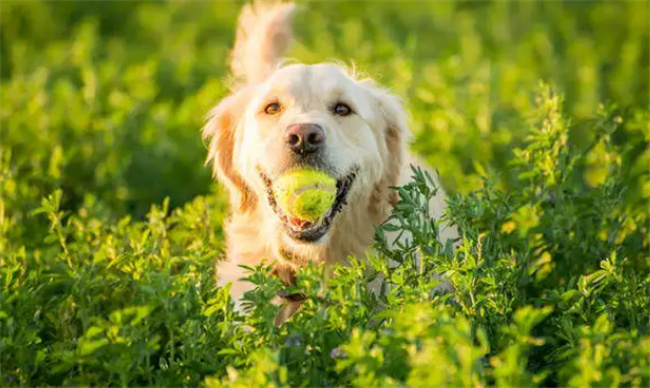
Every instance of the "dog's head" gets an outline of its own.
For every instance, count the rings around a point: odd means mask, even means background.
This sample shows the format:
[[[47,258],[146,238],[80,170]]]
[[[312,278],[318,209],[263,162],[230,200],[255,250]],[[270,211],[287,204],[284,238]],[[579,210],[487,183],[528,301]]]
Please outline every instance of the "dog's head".
[[[407,132],[404,113],[396,97],[377,87],[369,80],[357,80],[341,67],[329,64],[303,65],[288,65],[276,71],[262,83],[248,86],[229,96],[213,109],[204,131],[205,136],[211,138],[208,161],[212,162],[215,174],[230,190],[231,211],[248,212],[259,210],[265,224],[273,223],[274,230],[279,230],[297,243],[316,244],[325,242],[341,218],[358,212],[369,213],[375,222],[381,222],[388,207],[396,201],[396,193],[387,188],[397,185],[403,161]],[[336,201],[331,210],[318,222],[310,223],[297,222],[277,208],[272,198],[272,182],[284,172],[301,167],[308,167],[324,171],[336,177],[338,181]]]

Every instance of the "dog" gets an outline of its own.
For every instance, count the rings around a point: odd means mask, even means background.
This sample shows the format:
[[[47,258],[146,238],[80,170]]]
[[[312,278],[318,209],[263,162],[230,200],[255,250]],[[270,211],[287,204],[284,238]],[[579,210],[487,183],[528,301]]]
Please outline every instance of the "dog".
[[[408,152],[409,132],[406,113],[398,97],[368,78],[360,79],[354,71],[337,64],[283,64],[282,57],[292,40],[291,19],[296,7],[291,3],[259,3],[245,4],[239,17],[235,44],[231,54],[231,69],[236,82],[232,92],[209,112],[202,136],[209,140],[207,163],[212,166],[214,175],[228,190],[230,215],[224,226],[226,237],[226,258],[217,263],[218,286],[231,285],[230,294],[236,302],[254,285],[241,279],[246,276],[240,265],[255,266],[263,259],[275,263],[273,273],[289,286],[294,282],[297,269],[312,261],[330,267],[335,264],[345,265],[349,256],[364,257],[372,245],[375,227],[385,221],[399,198],[394,188],[410,180],[413,158]],[[299,222],[277,207],[273,198],[273,181],[289,170],[306,167],[324,171],[337,178],[336,200],[330,211],[318,221],[311,223]],[[431,204],[432,216],[438,218],[444,213],[445,195],[440,189]],[[443,226],[442,239],[453,238],[457,235],[452,226]],[[288,303],[293,305],[285,315],[291,316],[298,305],[292,296],[284,296]]]

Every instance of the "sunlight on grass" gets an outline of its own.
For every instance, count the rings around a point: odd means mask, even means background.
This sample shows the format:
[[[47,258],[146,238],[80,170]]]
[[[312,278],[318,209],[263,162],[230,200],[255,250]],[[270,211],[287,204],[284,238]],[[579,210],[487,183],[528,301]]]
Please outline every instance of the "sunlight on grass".
[[[270,302],[283,285],[270,274],[269,262],[260,264],[249,277],[258,287],[247,295],[248,316],[235,312],[226,288],[216,288],[214,264],[224,251],[221,225],[227,213],[224,191],[211,181],[200,131],[206,112],[228,93],[227,62],[240,2],[52,2],[8,0],[2,2],[0,67],[0,377],[2,386],[86,385],[161,386],[576,386],[650,386],[649,267],[650,130],[649,95],[649,2],[304,2],[296,27],[297,41],[289,55],[307,63],[338,59],[351,63],[398,94],[408,107],[414,139],[412,149],[440,171],[443,185],[451,194],[446,218],[458,225],[463,237],[457,251],[437,241],[437,224],[426,214],[427,199],[435,189],[421,171],[415,171],[413,182],[399,190],[401,200],[390,220],[376,231],[376,254],[335,270],[338,276],[325,280],[322,268],[314,265],[300,271],[297,286],[308,298],[293,320],[278,328],[272,324],[278,308]],[[412,238],[400,246],[386,240],[385,231],[408,231]],[[380,274],[389,284],[379,296],[371,293],[366,284]],[[435,291],[442,280],[454,286],[450,294]],[[401,265],[388,269],[388,258]]]

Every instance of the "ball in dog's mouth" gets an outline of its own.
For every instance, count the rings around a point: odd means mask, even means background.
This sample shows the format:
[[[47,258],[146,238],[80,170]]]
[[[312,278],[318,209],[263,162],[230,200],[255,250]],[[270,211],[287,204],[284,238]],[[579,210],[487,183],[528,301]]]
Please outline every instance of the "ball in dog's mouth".
[[[279,217],[288,233],[294,239],[305,242],[315,242],[321,239],[327,233],[332,222],[346,204],[347,196],[354,181],[357,175],[358,168],[354,168],[348,173],[341,178],[338,178],[336,184],[336,193],[334,201],[331,207],[325,214],[315,221],[302,220],[284,212],[277,204],[275,194],[273,190],[273,180],[259,168],[258,169],[260,176],[266,186],[268,201],[275,213]]]

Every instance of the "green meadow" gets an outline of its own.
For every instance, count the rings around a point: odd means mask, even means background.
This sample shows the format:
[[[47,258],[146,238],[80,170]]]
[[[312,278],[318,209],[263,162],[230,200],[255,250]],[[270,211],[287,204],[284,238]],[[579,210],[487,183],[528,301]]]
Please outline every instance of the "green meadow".
[[[226,289],[216,287],[214,264],[224,253],[222,223],[228,212],[225,191],[211,179],[200,131],[206,112],[229,92],[228,57],[241,1],[5,1],[0,8],[0,386],[79,386],[384,387],[495,386],[646,387],[650,385],[650,255],[649,251],[650,149],[650,3],[645,1],[429,1],[313,1],[300,3],[290,57],[305,63],[340,61],[379,81],[403,99],[411,121],[414,151],[440,172],[442,186],[450,195],[446,218],[457,225],[463,238],[457,251],[437,240],[437,221],[427,217],[427,199],[438,189],[418,170],[411,183],[399,189],[400,201],[390,220],[376,230],[375,255],[356,258],[329,280],[317,264],[301,270],[296,287],[309,297],[293,320],[278,328],[272,324],[278,307],[269,302],[284,286],[270,275],[268,260],[251,270],[249,280],[258,286],[246,296],[247,315],[236,312]],[[379,296],[371,293],[366,284],[381,273],[390,285]],[[413,237],[400,245],[386,239],[385,231],[409,231]],[[451,293],[432,292],[442,278],[453,285]],[[389,270],[388,258],[401,264]]]

